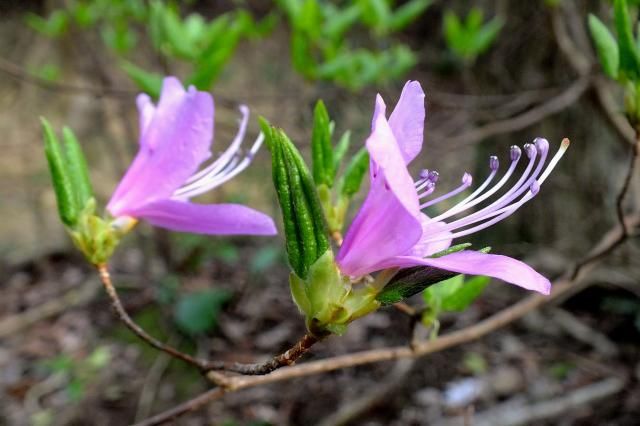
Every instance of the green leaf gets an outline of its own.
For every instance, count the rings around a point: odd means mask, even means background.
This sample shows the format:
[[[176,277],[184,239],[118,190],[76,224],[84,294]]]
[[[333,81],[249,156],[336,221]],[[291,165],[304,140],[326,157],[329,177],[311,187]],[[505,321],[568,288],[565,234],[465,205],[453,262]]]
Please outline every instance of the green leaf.
[[[636,50],[633,36],[628,7],[626,0],[615,0],[614,5],[614,19],[618,40],[619,53],[620,71],[629,78],[633,80],[640,78],[640,59]]]
[[[331,140],[330,119],[326,108],[323,102],[319,100],[316,105],[314,111],[314,120],[311,145],[312,151],[312,167],[314,180],[317,185],[324,184],[331,188],[333,184],[333,178],[335,173],[334,166],[333,150]]]
[[[404,28],[420,16],[433,2],[432,0],[413,0],[404,4],[397,9],[396,10],[390,20],[389,26],[392,31],[398,31]]]
[[[339,169],[343,159],[349,149],[350,143],[350,138],[351,134],[350,131],[345,131],[341,137],[335,148],[333,152],[334,162],[333,169],[336,173]]]
[[[478,30],[473,38],[473,50],[474,57],[481,54],[488,50],[492,43],[494,42],[503,26],[504,22],[498,16],[487,23]]]
[[[229,291],[216,289],[212,289],[190,293],[182,296],[177,302],[174,313],[176,323],[179,328],[186,333],[193,335],[203,334],[217,326],[218,316],[224,304],[230,300],[232,295]]]
[[[457,276],[433,285],[426,289],[423,295],[425,301],[430,307],[434,307],[441,312],[458,312],[463,311],[479,296],[490,281],[489,277],[479,276],[473,277],[465,281],[464,275],[457,275]]]
[[[81,210],[94,195],[89,176],[86,160],[81,147],[70,128],[64,126],[63,131],[63,137],[65,144],[65,152],[66,156],[68,173],[75,193],[77,205]]]
[[[369,167],[369,156],[367,150],[363,147],[356,153],[347,166],[340,185],[341,193],[347,197],[351,197],[359,191],[362,181]]]
[[[464,282],[462,286],[454,293],[445,299],[443,301],[441,306],[443,310],[451,312],[459,312],[463,311],[474,301],[481,295],[485,287],[489,284],[490,280],[487,276],[474,276]]]
[[[188,33],[178,14],[172,9],[167,7],[164,10],[162,22],[162,28],[166,43],[172,54],[187,60],[193,60],[197,59],[197,50],[194,41],[188,37]]]
[[[155,99],[159,98],[162,85],[163,77],[158,74],[144,70],[129,62],[124,61],[120,64],[123,69],[142,91],[146,93],[150,96]]]
[[[343,38],[346,32],[357,22],[361,15],[361,7],[357,4],[352,4],[352,5],[331,15],[324,20],[323,31],[324,35],[330,39],[342,42],[341,38]]]
[[[44,35],[51,38],[57,38],[65,34],[69,26],[69,14],[64,10],[56,10],[46,19],[38,15],[32,13],[28,13],[25,18],[27,23],[31,28]]]
[[[429,257],[433,258],[437,258],[442,257],[446,255],[460,251],[471,246],[473,244],[469,243],[462,243],[450,247],[444,250],[438,252],[429,256]]]
[[[81,208],[78,204],[65,155],[54,132],[46,119],[42,118],[43,135],[45,147],[45,153],[48,163],[53,186],[56,197],[59,215],[63,223],[68,226],[73,226],[77,221]]]
[[[590,13],[588,20],[590,32],[595,44],[596,49],[600,63],[606,75],[613,79],[617,79],[619,71],[620,60],[618,46],[617,42],[606,26],[594,15]]]

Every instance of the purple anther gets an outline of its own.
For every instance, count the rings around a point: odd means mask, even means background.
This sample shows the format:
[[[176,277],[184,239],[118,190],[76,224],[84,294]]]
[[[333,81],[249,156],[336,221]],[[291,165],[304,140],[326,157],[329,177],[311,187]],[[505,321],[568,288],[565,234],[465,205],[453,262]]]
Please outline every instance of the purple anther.
[[[534,180],[529,189],[534,197],[538,193],[540,189],[540,185],[537,180]]]
[[[513,145],[510,148],[510,157],[511,161],[518,161],[521,156],[522,152],[522,151],[519,146]]]
[[[465,172],[462,179],[462,183],[467,186],[470,186],[472,183],[473,179],[471,174]]]
[[[537,150],[535,145],[533,144],[528,143],[524,145],[524,149],[527,156],[527,157],[531,159],[532,158],[537,154]]]
[[[537,149],[539,154],[547,153],[549,149],[549,143],[546,139],[542,138],[537,138],[533,141]]]
[[[497,156],[492,155],[492,156],[489,157],[489,166],[492,171],[494,171],[498,169],[499,167],[499,160]]]

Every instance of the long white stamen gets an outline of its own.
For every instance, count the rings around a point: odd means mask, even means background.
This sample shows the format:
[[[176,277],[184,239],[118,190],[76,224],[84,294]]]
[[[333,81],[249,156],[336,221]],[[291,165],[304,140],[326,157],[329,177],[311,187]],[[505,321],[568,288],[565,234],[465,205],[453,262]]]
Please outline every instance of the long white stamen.
[[[227,149],[223,153],[221,156],[208,166],[191,176],[186,182],[188,184],[201,179],[207,176],[214,176],[230,162],[239,150],[241,146],[245,136],[249,118],[249,110],[247,106],[241,105],[239,109],[242,115],[238,132]]]
[[[545,181],[556,166],[568,148],[570,143],[568,139],[564,139],[559,149],[541,173],[540,172],[545,161],[548,144],[546,140],[536,140],[536,148],[541,154],[539,163],[535,170],[525,184],[520,187],[519,183],[513,186],[518,189],[515,191],[511,190],[509,195],[507,194],[500,198],[501,202],[495,202],[481,210],[460,220],[448,223],[446,229],[454,234],[436,237],[432,239],[428,239],[423,243],[431,243],[458,238],[475,233],[505,219],[534,197],[539,191],[541,184]],[[528,190],[518,201],[512,202],[517,198],[528,188]],[[438,235],[442,232],[443,228],[437,228]],[[467,227],[476,223],[478,224],[470,228]],[[529,175],[525,171],[523,177]],[[530,158],[535,156],[529,153]],[[458,232],[454,232],[457,228]]]
[[[243,105],[240,109],[243,115],[240,124],[239,131],[227,150],[213,163],[195,174],[187,181],[186,185],[175,191],[173,197],[181,199],[188,199],[208,191],[233,178],[248,167],[264,140],[264,136],[261,132],[257,139],[244,157],[240,152],[240,147],[243,141],[247,126],[249,112],[247,107]]]

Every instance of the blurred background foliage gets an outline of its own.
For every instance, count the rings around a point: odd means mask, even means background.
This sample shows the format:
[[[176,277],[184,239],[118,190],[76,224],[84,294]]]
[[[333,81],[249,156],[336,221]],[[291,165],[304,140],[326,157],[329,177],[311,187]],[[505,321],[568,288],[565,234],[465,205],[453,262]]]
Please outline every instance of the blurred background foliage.
[[[335,174],[343,155],[345,164],[358,153],[368,132],[376,92],[393,106],[405,80],[420,80],[427,95],[426,146],[414,169],[439,169],[442,184],[454,187],[465,169],[481,182],[488,173],[488,156],[496,153],[505,165],[509,147],[545,135],[555,147],[565,135],[573,141],[571,149],[536,199],[506,221],[473,237],[473,244],[524,259],[552,278],[588,250],[615,221],[615,195],[627,165],[629,129],[615,119],[623,104],[623,90],[604,77],[619,78],[613,57],[601,53],[615,32],[612,2],[601,0],[478,1],[394,0],[152,0],[7,0],[0,2],[0,174],[0,271],[5,278],[0,284],[0,426],[28,418],[36,425],[85,423],[101,414],[100,424],[126,424],[167,407],[206,387],[197,374],[142,345],[113,318],[105,299],[95,288],[95,278],[75,255],[57,219],[42,149],[38,116],[46,116],[55,128],[70,125],[88,155],[95,191],[104,202],[137,149],[136,92],[157,96],[162,75],[173,75],[215,95],[216,131],[214,150],[223,150],[237,130],[238,105],[247,104],[252,110],[251,135],[258,135],[257,114],[284,128],[307,158],[316,161],[310,146],[314,137],[324,138],[338,156],[327,176],[314,164],[315,182],[325,185],[328,216],[352,218],[354,210],[341,211],[340,197],[353,197],[356,207],[363,194],[345,193]],[[502,400],[523,399],[532,404],[562,395],[608,375],[612,370],[629,381],[622,392],[601,402],[596,413],[584,407],[567,406],[563,415],[573,424],[632,424],[639,415],[639,243],[636,236],[587,279],[591,285],[582,292],[483,341],[413,363],[390,397],[358,415],[374,424],[446,424],[472,406],[480,413],[501,409]],[[303,324],[290,299],[281,239],[213,238],[168,233],[141,226],[114,259],[114,279],[135,319],[157,337],[191,352],[227,360],[252,361],[283,350],[303,333]],[[388,366],[380,365],[317,378],[291,388],[286,385],[234,395],[192,416],[195,424],[203,424],[208,413],[224,424],[304,424],[322,418],[332,425],[329,411],[344,408],[347,397],[387,383]],[[458,277],[444,286],[434,286],[410,302],[421,310],[422,337],[469,324],[524,297],[521,291],[480,278]],[[343,339],[332,339],[313,351],[320,356],[407,342],[409,320],[389,308],[355,323]],[[277,215],[267,153],[261,153],[246,173],[208,196],[207,200],[243,202]],[[6,320],[61,298],[65,301],[41,320],[10,328]],[[329,135],[311,131],[318,120],[333,121]],[[590,330],[585,339],[570,331],[574,320]],[[638,2],[631,2],[630,21],[637,23]],[[631,203],[640,201],[637,181]]]

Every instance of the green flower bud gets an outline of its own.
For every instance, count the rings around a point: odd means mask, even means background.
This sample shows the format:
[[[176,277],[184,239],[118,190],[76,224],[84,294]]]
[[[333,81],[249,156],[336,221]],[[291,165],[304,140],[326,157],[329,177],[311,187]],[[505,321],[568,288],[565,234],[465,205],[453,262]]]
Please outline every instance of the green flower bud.
[[[283,217],[287,251],[290,265],[299,277],[306,278],[309,268],[330,246],[325,219],[320,200],[312,177],[305,163],[297,149],[282,130],[271,127],[266,121],[262,120],[261,125],[272,156],[272,166],[273,180]]]

